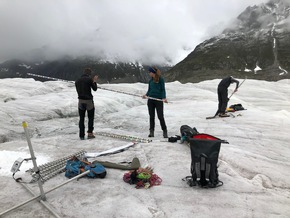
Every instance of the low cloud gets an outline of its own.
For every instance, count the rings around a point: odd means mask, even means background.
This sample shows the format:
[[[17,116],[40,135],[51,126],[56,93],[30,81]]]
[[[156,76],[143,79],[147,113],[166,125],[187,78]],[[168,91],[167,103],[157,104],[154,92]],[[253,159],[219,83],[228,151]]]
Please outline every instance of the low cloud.
[[[101,57],[106,60],[115,60],[132,61],[139,60],[145,63],[160,63],[175,64],[180,61],[205,39],[219,33],[229,21],[236,17],[248,6],[265,2],[261,0],[246,0],[242,1],[230,0],[203,1],[181,0],[162,0],[158,1],[148,0],[88,0],[84,1],[78,0],[64,0],[60,1],[54,0],[27,0],[23,1],[11,0],[0,0],[0,42],[1,46],[0,57],[0,62],[13,58],[29,54],[33,51],[37,56],[42,55],[48,59],[56,59],[62,56],[67,55],[74,57],[85,56]]]

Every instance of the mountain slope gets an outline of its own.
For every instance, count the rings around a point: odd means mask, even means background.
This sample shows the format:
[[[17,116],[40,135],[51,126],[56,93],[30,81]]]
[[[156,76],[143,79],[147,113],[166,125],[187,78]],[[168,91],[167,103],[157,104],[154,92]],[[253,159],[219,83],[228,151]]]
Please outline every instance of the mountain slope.
[[[241,78],[246,76],[253,79],[278,80],[290,77],[289,73],[290,69],[290,44],[289,17],[290,5],[289,1],[283,0],[271,0],[266,4],[262,4],[258,6],[249,7],[239,15],[233,24],[222,32],[222,34],[205,41],[197,46],[193,52],[188,55],[185,59],[168,71],[166,77],[168,81],[178,80],[184,82],[197,82],[209,79],[213,79],[230,75]]]
[[[142,82],[146,82],[150,79],[147,70],[148,66],[137,63],[115,63],[106,61],[96,60],[89,58],[80,58],[76,59],[64,58],[59,60],[51,61],[32,61],[14,60],[8,61],[0,65],[0,78],[29,77],[26,73],[31,73],[36,74],[68,80],[76,80],[82,73],[84,68],[88,67],[92,68],[95,74],[99,75],[98,83],[117,83],[124,82],[129,83]],[[158,66],[163,71],[167,70],[171,67],[165,66]],[[41,78],[35,78],[39,80]]]

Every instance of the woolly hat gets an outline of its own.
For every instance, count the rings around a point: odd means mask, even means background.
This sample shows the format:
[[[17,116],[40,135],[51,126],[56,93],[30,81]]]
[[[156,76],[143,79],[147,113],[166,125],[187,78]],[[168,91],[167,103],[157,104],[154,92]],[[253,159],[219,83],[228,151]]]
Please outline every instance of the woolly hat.
[[[156,74],[157,72],[154,68],[150,67],[149,66],[148,71],[153,73]]]

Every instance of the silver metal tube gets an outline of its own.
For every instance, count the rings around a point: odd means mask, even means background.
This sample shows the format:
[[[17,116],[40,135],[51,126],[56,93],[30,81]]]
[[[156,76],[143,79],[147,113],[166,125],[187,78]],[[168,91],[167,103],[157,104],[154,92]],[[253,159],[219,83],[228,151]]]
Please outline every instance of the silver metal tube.
[[[244,83],[247,78],[247,76],[241,83],[238,87],[239,89],[243,83]],[[233,93],[227,98],[230,99],[232,97],[235,92],[231,92]]]
[[[61,218],[61,216],[59,216],[55,210],[49,205],[47,201],[40,200],[40,203],[47,209],[57,218]],[[22,183],[20,183],[21,185],[33,195],[36,196],[36,195],[26,184]]]
[[[65,80],[51,77],[35,74],[31,73],[27,73],[27,75],[48,79],[56,81],[61,81],[65,82],[74,83],[74,81]],[[135,94],[122,91],[114,90],[111,89],[98,86],[99,89],[101,89],[114,92],[125,94],[138,97],[142,97],[142,95]],[[161,99],[151,97],[147,96],[149,97],[146,97],[146,99],[150,99],[158,101],[162,101],[163,103],[163,100]]]
[[[86,175],[91,172],[89,171],[91,170],[88,170],[72,178],[57,186],[45,192],[46,193],[48,193],[66,184],[70,182]]]
[[[39,173],[39,172],[36,161],[36,157],[35,157],[31,142],[28,132],[27,128],[27,124],[24,120],[22,123],[22,125],[24,129],[30,152],[32,161],[34,166],[34,172]],[[47,200],[46,199],[43,188],[41,179],[38,179],[38,184],[40,191],[41,195],[41,199],[43,200]]]
[[[41,195],[37,195],[39,196],[36,196],[13,207],[1,213],[0,212],[0,217],[7,213],[24,205],[36,199],[41,197]],[[89,171],[91,170],[88,170],[84,172],[83,173],[78,175],[79,176],[74,177],[59,185],[45,192],[44,194],[46,194],[66,184],[83,176],[91,172]]]

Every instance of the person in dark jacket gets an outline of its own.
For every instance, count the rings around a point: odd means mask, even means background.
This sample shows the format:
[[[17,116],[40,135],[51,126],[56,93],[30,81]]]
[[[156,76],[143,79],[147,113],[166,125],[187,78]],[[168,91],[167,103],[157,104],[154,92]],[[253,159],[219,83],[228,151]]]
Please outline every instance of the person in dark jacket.
[[[165,122],[163,110],[164,106],[164,102],[167,103],[165,85],[164,79],[161,77],[161,73],[159,69],[155,67],[149,67],[148,71],[151,78],[149,82],[147,94],[143,95],[143,98],[148,98],[148,99],[147,103],[149,115],[150,119],[149,118],[150,124],[150,130],[149,128],[150,133],[149,133],[148,137],[154,137],[155,121],[155,109],[157,112],[157,116],[160,122],[161,127],[163,131],[163,136],[164,138],[168,138],[167,127]],[[151,99],[147,97],[149,97],[159,99],[161,101],[157,100]]]
[[[96,82],[99,76],[95,75],[92,79],[91,75],[92,71],[90,68],[85,68],[83,74],[80,78],[76,80],[75,85],[78,96],[79,101],[78,101],[79,123],[79,136],[81,140],[84,140],[85,136],[85,115],[87,111],[88,121],[88,129],[87,133],[88,133],[87,137],[88,139],[95,138],[94,133],[93,135],[94,125],[94,117],[95,109],[93,100],[93,96],[91,92],[91,89],[95,91],[97,90],[97,86]]]
[[[238,91],[239,83],[239,81],[235,79],[231,76],[229,76],[221,80],[218,86],[217,92],[218,94],[218,103],[219,101],[218,107],[218,111],[217,111],[215,116],[219,115],[221,117],[226,117],[230,115],[225,114],[228,102],[228,88],[232,83],[236,83],[236,87],[234,91],[234,92]]]

